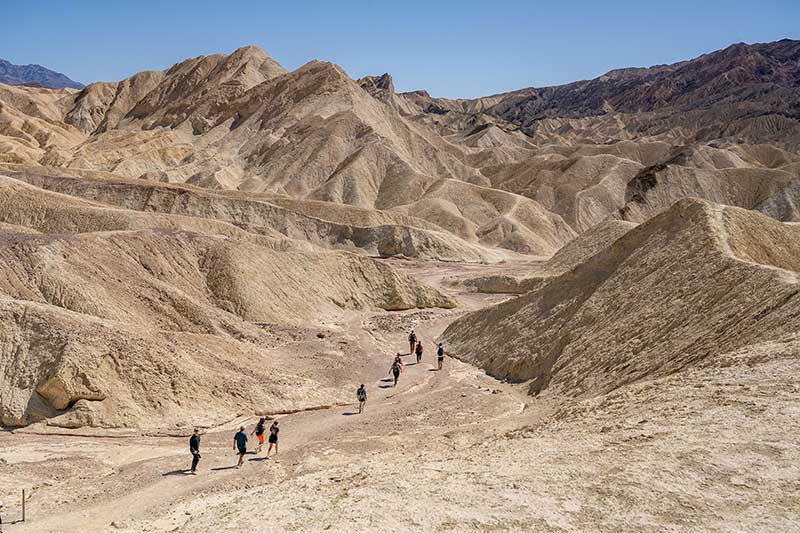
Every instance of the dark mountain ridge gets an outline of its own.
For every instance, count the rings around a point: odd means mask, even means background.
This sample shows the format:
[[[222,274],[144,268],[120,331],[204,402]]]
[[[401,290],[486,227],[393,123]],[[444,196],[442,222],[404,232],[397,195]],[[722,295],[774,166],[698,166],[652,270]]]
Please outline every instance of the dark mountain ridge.
[[[12,85],[28,85],[55,88],[69,88],[82,89],[84,85],[71,79],[62,73],[56,72],[36,64],[22,65],[16,65],[0,58],[0,83]]]
[[[755,142],[783,141],[792,145],[800,141],[800,41],[785,39],[776,42],[752,44],[738,43],[687,61],[644,68],[638,67],[615,69],[595,79],[578,81],[563,85],[538,88],[534,87],[473,99],[432,98],[424,90],[399,94],[424,113],[482,113],[518,126],[524,133],[535,136],[542,120],[551,119],[576,119],[623,115],[624,129],[616,133],[616,139],[657,135],[678,127],[692,134],[686,141],[702,141],[726,137]]]

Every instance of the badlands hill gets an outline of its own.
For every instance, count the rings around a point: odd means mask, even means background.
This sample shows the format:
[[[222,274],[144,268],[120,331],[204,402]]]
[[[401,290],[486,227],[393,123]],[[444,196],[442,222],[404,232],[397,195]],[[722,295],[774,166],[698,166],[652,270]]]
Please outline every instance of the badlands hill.
[[[782,223],[753,211],[721,206],[688,198],[675,204],[672,208],[630,231],[599,253],[525,295],[469,315],[452,324],[444,334],[454,354],[487,370],[491,375],[516,382],[529,382],[533,394],[548,388],[554,393],[578,397],[604,394],[623,385],[667,375],[689,367],[701,365],[719,355],[791,336],[800,328],[800,287],[797,274],[800,270],[800,225]]]
[[[799,159],[796,142],[797,42],[783,41],[757,45],[739,45],[676,65],[614,71],[598,79],[553,88],[531,89],[473,100],[434,99],[423,91],[396,94],[390,74],[353,80],[335,64],[313,61],[290,73],[258,47],[249,46],[231,53],[191,58],[163,71],[145,71],[119,82],[96,82],[79,91],[0,85],[0,161],[6,169],[86,177],[99,176],[193,185],[203,188],[278,195],[304,202],[325,202],[383,211],[392,210],[421,219],[470,243],[535,255],[550,255],[574,236],[611,217],[640,222],[684,197],[695,196],[764,212],[781,220],[797,220]]]
[[[355,311],[455,306],[453,300],[388,266],[358,254],[328,251],[269,231],[249,231],[217,219],[132,210],[49,191],[6,177],[0,177],[0,201],[2,274],[0,278],[0,350],[0,420],[5,426],[26,424],[47,418],[55,426],[158,427],[196,423],[215,424],[239,410],[278,412],[341,402],[341,391],[328,387],[326,369],[302,368],[282,354],[282,331],[297,326],[307,329],[347,319]]]

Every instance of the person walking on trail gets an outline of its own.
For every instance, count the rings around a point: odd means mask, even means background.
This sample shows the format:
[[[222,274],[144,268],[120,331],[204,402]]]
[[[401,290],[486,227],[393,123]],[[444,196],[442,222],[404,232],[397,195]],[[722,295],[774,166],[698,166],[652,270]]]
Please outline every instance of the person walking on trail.
[[[265,439],[266,427],[265,429],[266,417],[261,417],[258,422],[251,434],[256,436],[258,440],[258,445],[256,449],[256,454],[260,453]]]
[[[280,430],[278,420],[274,421],[269,430],[270,433],[269,438],[269,445],[268,450],[266,456],[268,457],[274,445],[275,449],[275,455],[279,454],[278,453],[278,435]]]
[[[423,345],[421,341],[417,341],[416,348],[415,347],[416,361],[418,365],[421,361],[423,354],[423,349],[424,351]]]
[[[359,414],[362,414],[367,398],[367,393],[364,384],[360,384],[362,385],[357,389],[357,399],[359,403]]]
[[[191,471],[190,469],[191,474],[196,474],[196,468],[201,458],[200,451],[200,433],[198,428],[195,428],[192,435],[189,440],[189,446],[192,456]]]
[[[3,523],[2,518],[3,508],[3,504],[4,503],[0,502],[0,533],[3,533]]]
[[[399,366],[401,373],[404,368],[404,363],[403,361],[400,353],[397,353],[395,358],[394,360],[394,364],[396,364]]]
[[[438,370],[442,369],[445,352],[445,351],[443,347],[443,343],[438,343],[437,352],[437,358]]]
[[[248,437],[245,431],[245,426],[240,426],[240,430],[235,434],[234,439],[234,450],[238,450],[239,459],[238,460],[237,468],[241,468],[244,458],[244,457],[247,452],[247,445]]]
[[[396,359],[393,363],[390,369],[391,372],[394,378],[394,386],[396,386],[398,381],[402,366],[402,362]]]
[[[417,342],[417,337],[413,329],[412,329],[408,337],[409,345],[410,346],[409,350],[409,354],[413,354],[414,352],[415,346]]]

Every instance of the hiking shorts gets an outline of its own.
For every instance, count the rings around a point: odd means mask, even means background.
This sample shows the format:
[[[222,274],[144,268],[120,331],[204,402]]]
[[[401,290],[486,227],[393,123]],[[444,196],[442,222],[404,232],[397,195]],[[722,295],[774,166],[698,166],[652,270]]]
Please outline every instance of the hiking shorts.
[[[247,452],[247,448],[245,447],[239,447],[238,450],[239,455],[245,455]]]
[[[261,435],[257,435],[258,440],[260,444],[263,444],[265,439],[265,435],[263,434],[259,434]]]

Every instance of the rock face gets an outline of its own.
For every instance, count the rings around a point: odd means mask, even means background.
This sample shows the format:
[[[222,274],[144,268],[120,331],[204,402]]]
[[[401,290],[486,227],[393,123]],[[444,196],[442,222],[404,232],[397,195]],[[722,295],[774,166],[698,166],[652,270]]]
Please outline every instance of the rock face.
[[[555,393],[571,396],[598,395],[639,380],[667,375],[721,354],[787,336],[797,331],[800,306],[798,276],[800,269],[800,226],[781,223],[758,213],[694,200],[683,200],[665,212],[629,232],[601,252],[524,296],[466,316],[449,327],[444,335],[452,353],[485,369],[492,375],[514,381],[529,381],[532,394],[549,388]]]
[[[63,74],[48,69],[39,65],[16,65],[0,58],[0,83],[11,85],[32,85],[53,88],[67,88],[80,89],[85,86],[72,80]]]
[[[392,77],[387,72],[380,76],[368,76],[357,80],[357,83],[372,96],[377,99],[386,103],[390,103],[395,93],[393,81]]]

